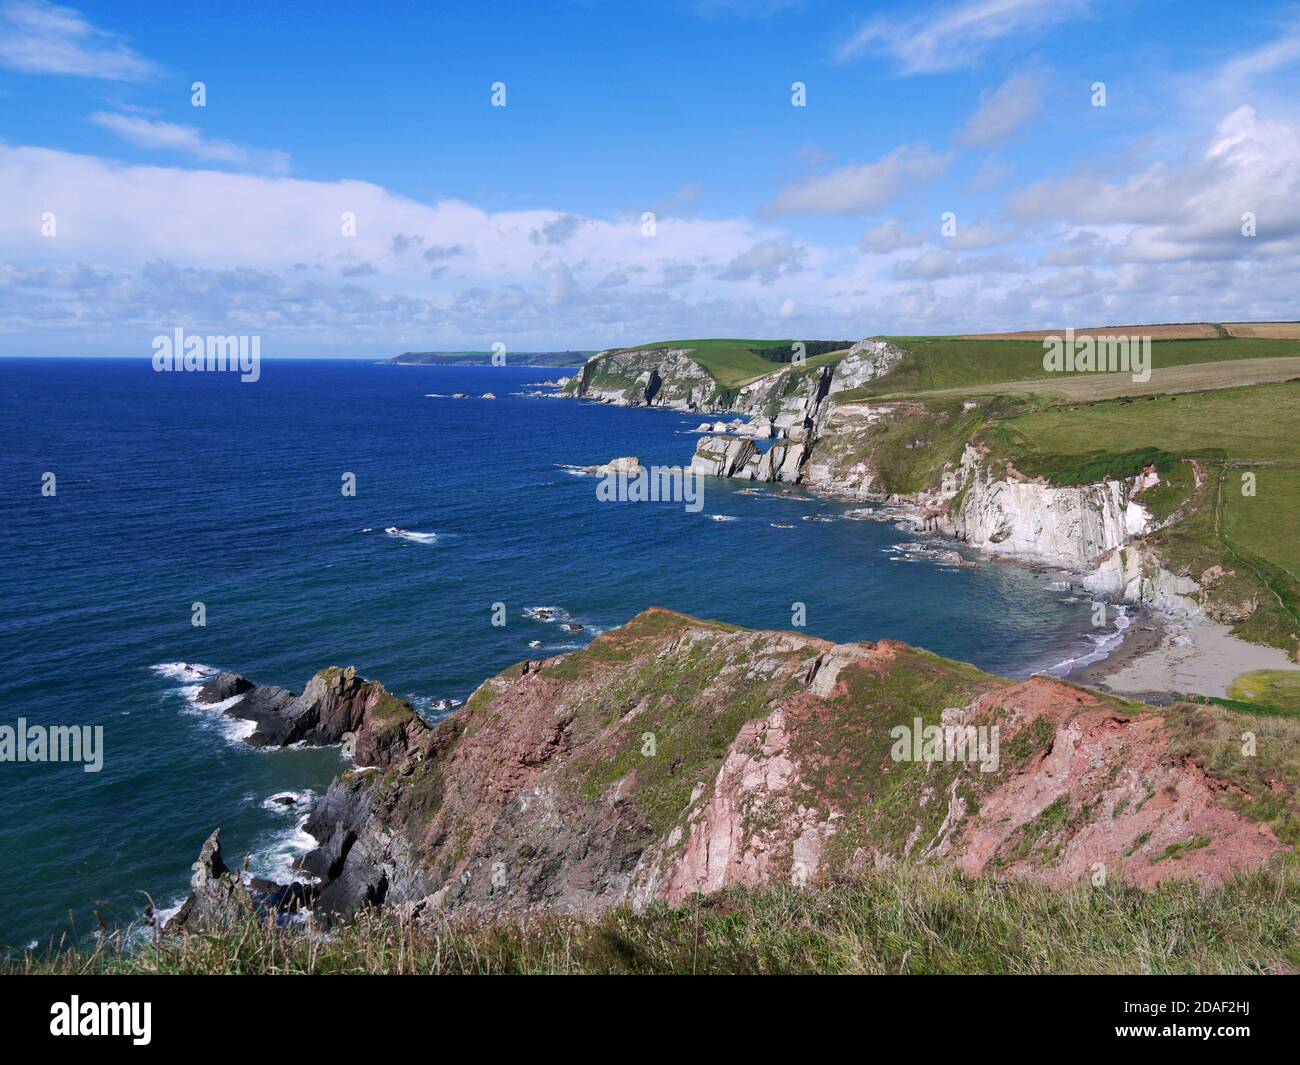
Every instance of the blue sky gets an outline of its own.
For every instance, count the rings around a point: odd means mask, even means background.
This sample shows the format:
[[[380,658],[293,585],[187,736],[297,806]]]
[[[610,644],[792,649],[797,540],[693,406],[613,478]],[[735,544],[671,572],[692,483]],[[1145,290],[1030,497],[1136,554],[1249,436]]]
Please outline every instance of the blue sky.
[[[143,354],[160,331],[260,333],[265,354],[375,356],[409,348],[588,348],[698,335],[836,337],[1158,321],[1292,317],[1300,214],[1300,8],[1288,4],[1138,3],[1125,0],[949,0],[928,4],[755,3],[391,4],[246,4],[0,3],[0,354]],[[491,107],[492,83],[506,83],[506,107]],[[206,84],[207,106],[191,106],[192,82]],[[791,106],[792,83],[805,84],[807,106]],[[1093,106],[1093,83],[1105,82],[1106,106]],[[344,211],[357,217],[355,236],[341,232]],[[1240,233],[1245,213],[1256,216],[1255,236]],[[645,211],[655,212],[654,235],[641,231]]]

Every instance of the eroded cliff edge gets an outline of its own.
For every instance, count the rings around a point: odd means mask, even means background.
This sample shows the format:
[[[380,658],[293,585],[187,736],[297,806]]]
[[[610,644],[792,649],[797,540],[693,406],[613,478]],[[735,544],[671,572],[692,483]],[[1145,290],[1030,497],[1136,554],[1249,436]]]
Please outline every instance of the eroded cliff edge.
[[[354,671],[328,670],[309,685],[319,720],[352,723],[357,769],[338,778],[306,824],[321,845],[303,863],[319,880],[306,903],[325,915],[345,916],[371,905],[405,905],[447,911],[546,909],[589,915],[619,903],[674,902],[735,884],[805,883],[903,860],[939,862],[971,875],[1028,877],[1056,885],[1109,875],[1146,887],[1173,876],[1216,882],[1290,851],[1297,824],[1293,767],[1272,762],[1293,749],[1294,737],[1253,759],[1234,756],[1241,724],[1222,707],[1181,705],[1158,711],[1041,676],[1017,684],[893,641],[837,645],[801,634],[745,630],[653,608],[576,653],[517,665],[484,683],[464,707],[434,726]],[[921,743],[929,726],[998,731],[993,757],[954,758]],[[210,846],[197,868],[192,918],[219,911],[232,878]],[[1244,719],[1254,728],[1290,729],[1291,723]],[[900,725],[917,737],[900,745]]]

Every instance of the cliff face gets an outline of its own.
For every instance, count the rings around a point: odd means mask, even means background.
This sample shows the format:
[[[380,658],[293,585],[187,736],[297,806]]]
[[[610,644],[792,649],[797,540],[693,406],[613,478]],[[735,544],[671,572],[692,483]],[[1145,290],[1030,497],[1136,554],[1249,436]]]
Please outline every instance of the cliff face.
[[[1141,479],[1108,480],[1086,485],[1060,486],[1015,477],[982,464],[974,448],[967,448],[959,482],[964,493],[951,525],[957,536],[973,545],[1009,556],[1036,560],[1073,569],[1090,569],[1101,556],[1146,533],[1151,525],[1150,515],[1136,497]]]
[[[586,362],[571,393],[574,397],[625,406],[652,406],[687,411],[712,411],[721,409],[721,389],[704,367],[690,358],[688,348],[655,348],[603,351]]]
[[[1118,874],[1144,887],[1175,875],[1216,882],[1286,849],[1267,826],[1250,820],[1228,790],[1171,745],[1177,729],[1171,716],[1042,677],[1015,684],[896,642],[837,645],[799,634],[742,630],[653,609],[574,654],[521,664],[486,682],[463,709],[432,728],[409,711],[363,711],[358,732],[401,733],[401,744],[357,746],[358,761],[377,760],[337,780],[306,824],[321,844],[303,864],[321,879],[312,902],[320,911],[347,914],[376,903],[500,911],[536,907],[591,914],[615,903],[679,902],[694,892],[774,882],[801,883],[906,859],[939,861],[972,874],[1026,876],[1056,884]],[[331,718],[351,699],[328,677],[323,687]],[[205,868],[205,891],[220,878]]]
[[[684,411],[737,413],[773,419],[778,431],[802,426],[827,392],[857,387],[888,372],[907,354],[904,350],[882,339],[866,339],[853,345],[843,359],[825,368],[832,372],[824,378],[818,370],[795,364],[772,364],[772,371],[732,391],[722,388],[702,364],[692,357],[693,349],[682,347],[607,350],[588,359],[569,396],[626,406],[657,406]]]

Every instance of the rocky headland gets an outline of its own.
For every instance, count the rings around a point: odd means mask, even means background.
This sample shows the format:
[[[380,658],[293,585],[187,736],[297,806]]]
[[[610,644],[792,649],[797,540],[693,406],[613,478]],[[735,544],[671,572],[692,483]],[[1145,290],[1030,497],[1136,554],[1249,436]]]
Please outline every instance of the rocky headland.
[[[170,928],[221,922],[242,892],[263,908],[312,911],[326,923],[372,906],[397,906],[409,913],[545,911],[590,915],[619,904],[674,903],[736,885],[809,884],[903,862],[935,863],[971,876],[1027,878],[1058,886],[1107,875],[1146,888],[1175,877],[1212,884],[1287,852],[1296,798],[1266,762],[1225,768],[1216,740],[1237,727],[1222,708],[1184,705],[1157,710],[1044,676],[1014,683],[893,641],[839,645],[801,634],[745,630],[653,608],[577,652],[518,664],[484,683],[464,706],[435,725],[352,668],[322,670],[298,697],[227,673],[209,682],[211,701],[227,714],[256,721],[255,744],[342,742],[357,766],[338,777],[306,821],[319,846],[301,861],[306,880],[294,886],[243,880],[225,864],[214,832],[196,863],[192,894]],[[951,757],[954,738],[991,735],[980,749],[981,757]]]

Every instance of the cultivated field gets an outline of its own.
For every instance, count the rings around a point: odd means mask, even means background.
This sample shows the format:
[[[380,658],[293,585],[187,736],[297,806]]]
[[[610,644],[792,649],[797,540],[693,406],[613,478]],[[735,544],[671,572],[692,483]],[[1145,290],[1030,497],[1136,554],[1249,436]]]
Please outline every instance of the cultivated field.
[[[1271,323],[1225,323],[1224,327],[1230,336],[1247,338],[1293,339],[1300,338],[1300,322],[1275,322]]]
[[[1014,341],[964,340],[948,337],[889,337],[911,353],[888,374],[853,392],[856,398],[906,394],[997,385],[1001,391],[1008,381],[1023,391],[1027,381],[1050,382],[1053,389],[1108,388],[1109,384],[1083,385],[1061,384],[1073,377],[1099,379],[1122,377],[1129,382],[1129,374],[1091,374],[1069,375],[1043,369],[1044,347],[1041,341]],[[1218,338],[1197,340],[1154,340],[1151,345],[1151,365],[1157,373],[1172,368],[1219,362],[1284,358],[1300,359],[1300,341],[1283,339],[1235,338]],[[1234,383],[1248,383],[1246,378]]]
[[[1149,336],[1153,339],[1207,339],[1225,336],[1224,327],[1216,323],[1183,323],[1177,324],[1143,325],[1110,325],[1097,327],[1075,328],[1075,336],[1092,335],[1126,335]],[[957,339],[968,340],[1027,340],[1040,341],[1051,335],[1063,336],[1065,327],[996,333],[962,335]],[[1234,335],[1246,336],[1255,335],[1243,333]],[[1257,334],[1263,336],[1270,336],[1273,334]]]
[[[1300,377],[1300,356],[1272,358],[1256,358],[1156,368],[1147,382],[1134,382],[1128,373],[1057,374],[1050,377],[902,394],[922,396],[945,396],[987,394],[992,391],[1001,394],[1029,394],[1071,401],[1086,401],[1231,388],[1254,384],[1283,382]]]
[[[1132,335],[1149,336],[1153,339],[1207,339],[1217,337],[1280,339],[1300,339],[1300,322],[1242,322],[1230,323],[1206,322],[1202,323],[1177,323],[1137,325],[1112,325],[1093,327],[1075,327],[1075,335]],[[1043,329],[961,335],[960,340],[1041,340],[1050,335],[1063,335],[1065,326]]]

